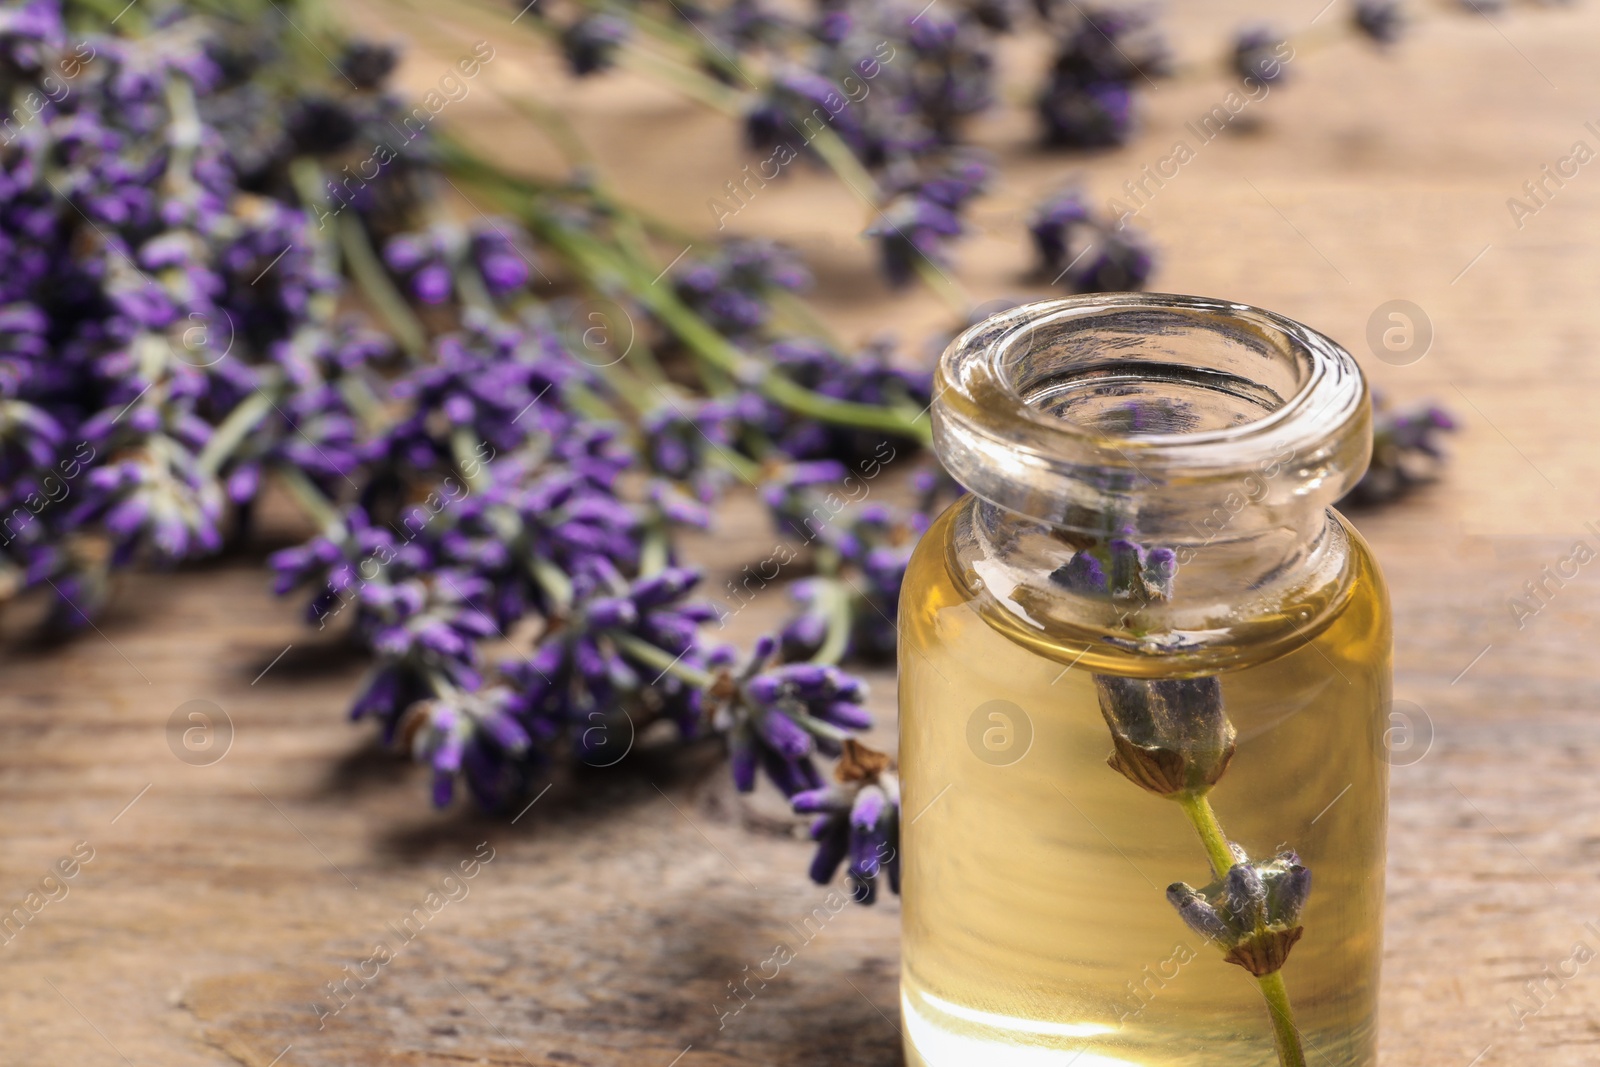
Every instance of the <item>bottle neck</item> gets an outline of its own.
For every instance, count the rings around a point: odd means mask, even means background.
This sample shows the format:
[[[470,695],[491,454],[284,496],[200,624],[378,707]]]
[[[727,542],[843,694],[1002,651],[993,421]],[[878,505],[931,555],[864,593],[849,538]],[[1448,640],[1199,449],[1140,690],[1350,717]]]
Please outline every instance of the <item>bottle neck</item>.
[[[1195,674],[1237,661],[1314,624],[1339,602],[1349,584],[1351,540],[1331,506],[1359,478],[1371,454],[1370,408],[1366,385],[1351,355],[1315,330],[1261,309],[1205,298],[1156,294],[1105,294],[1025,305],[984,321],[956,338],[941,358],[932,410],[935,446],[946,469],[974,495],[951,520],[951,569],[1018,639],[1092,659],[1191,658]],[[1164,673],[1190,669],[1164,662]]]
[[[944,539],[948,571],[988,621],[1013,639],[1051,657],[1103,673],[1160,676],[1211,673],[1271,657],[1312,637],[1343,608],[1354,577],[1352,538],[1343,521],[1329,508],[1308,511],[1286,526],[1221,522],[1209,529],[1203,516],[1185,536],[1171,536],[1165,544],[1126,524],[1109,527],[1107,536],[1086,536],[1080,528],[1044,522],[969,496],[953,507]]]

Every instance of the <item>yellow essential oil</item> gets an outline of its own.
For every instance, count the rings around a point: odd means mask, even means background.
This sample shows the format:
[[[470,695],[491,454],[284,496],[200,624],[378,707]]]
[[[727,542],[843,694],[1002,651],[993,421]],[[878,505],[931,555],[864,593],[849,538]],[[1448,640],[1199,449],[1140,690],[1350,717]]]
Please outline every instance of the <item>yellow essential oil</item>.
[[[902,593],[900,685],[904,928],[902,998],[909,1066],[947,1067],[1275,1067],[1272,1027],[1255,980],[1184,926],[1163,894],[1171,881],[1207,882],[1207,857],[1178,804],[1140,790],[1105,764],[1112,746],[1081,651],[1066,634],[1023,647],[985,617],[988,596],[952,575],[946,544],[959,504],[930,528],[911,563]],[[1318,633],[1291,651],[1231,669],[1221,677],[1226,709],[1238,733],[1238,752],[1209,799],[1228,835],[1255,856],[1293,846],[1314,875],[1301,938],[1282,971],[1310,1062],[1336,1067],[1374,1064],[1388,763],[1384,759],[1390,640],[1384,587],[1363,544],[1352,535],[1354,573],[1344,608]],[[968,740],[975,713],[982,727],[976,752]]]

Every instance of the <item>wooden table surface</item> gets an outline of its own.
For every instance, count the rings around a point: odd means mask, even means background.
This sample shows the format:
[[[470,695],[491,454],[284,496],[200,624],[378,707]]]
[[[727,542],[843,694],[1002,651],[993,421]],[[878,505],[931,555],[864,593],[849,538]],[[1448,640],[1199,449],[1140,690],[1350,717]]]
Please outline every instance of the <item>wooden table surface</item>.
[[[711,760],[640,761],[559,781],[517,824],[428,808],[421,772],[385,757],[343,711],[363,668],[299,623],[298,605],[273,599],[256,551],[164,576],[131,576],[98,630],[64,646],[38,646],[9,628],[0,701],[0,912],[18,905],[65,856],[91,854],[67,888],[0,949],[0,1064],[305,1065],[464,1063],[649,1067],[897,1065],[897,902],[840,913],[740,1014],[718,1020],[729,986],[757,967],[825,897],[802,876],[808,850],[736,798]],[[1520,625],[1509,603],[1582,540],[1600,549],[1597,445],[1600,162],[1582,169],[1518,228],[1505,202],[1582,140],[1600,149],[1588,120],[1600,118],[1600,6],[1433,19],[1387,57],[1351,41],[1296,58],[1290,83],[1251,109],[1258,126],[1208,143],[1142,214],[1162,254],[1158,288],[1227,296],[1282,311],[1345,341],[1392,398],[1437,398],[1462,419],[1447,480],[1388,512],[1356,517],[1388,571],[1397,617],[1396,691],[1431,734],[1425,757],[1395,770],[1382,1045],[1385,1066],[1591,1065],[1600,1060],[1600,964],[1568,962],[1600,950],[1600,685],[1592,679],[1600,563],[1581,568]],[[497,86],[536,92],[577,120],[630,196],[701,230],[712,218],[704,203],[742,163],[731,127],[626,74],[571,86],[508,24],[398,22],[362,5],[355,21],[415,42],[400,82],[418,97],[474,39],[492,41]],[[977,299],[1033,294],[1020,220],[1036,197],[1076,174],[1101,198],[1162,156],[1227,90],[1202,80],[1147,95],[1145,133],[1128,149],[1084,160],[1039,153],[1028,116],[1015,110],[984,121],[978,136],[1004,167],[955,271]],[[861,205],[824,174],[766,188],[732,228],[792,239],[817,268],[817,302],[848,338],[893,331],[914,349],[944,321],[925,293],[886,293],[856,239]],[[484,841],[494,858],[336,1015],[320,1021],[311,1006]],[[1373,310],[1397,298],[1424,308],[1436,336],[1425,358],[1402,367],[1378,361],[1364,339]],[[169,749],[168,719],[188,700],[214,701],[235,725],[231,750],[211,766],[185,765]],[[516,158],[549,167],[548,145],[493,100],[486,81],[449,116]],[[723,575],[769,552],[760,512],[746,499],[695,553]],[[1187,54],[1213,49],[1259,3],[1187,2],[1167,20]],[[774,587],[738,618],[742,637],[779,619],[787,597]],[[1004,63],[1010,95],[1021,95],[1040,57],[1011,47]],[[1309,23],[1324,0],[1293,0],[1272,13],[1289,27]],[[892,739],[893,676],[877,675],[873,703]],[[1323,21],[1346,18],[1349,0],[1335,0]]]

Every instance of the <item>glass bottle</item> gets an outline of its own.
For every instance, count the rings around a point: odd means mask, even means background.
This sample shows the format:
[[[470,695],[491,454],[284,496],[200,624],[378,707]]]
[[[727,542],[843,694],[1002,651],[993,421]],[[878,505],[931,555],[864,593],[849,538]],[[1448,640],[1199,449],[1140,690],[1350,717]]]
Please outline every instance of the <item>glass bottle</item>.
[[[1295,322],[1250,306],[1184,296],[1117,293],[1030,304],[988,319],[956,338],[941,360],[933,410],[936,450],[949,473],[969,490],[925,534],[906,575],[900,618],[900,764],[903,793],[903,1016],[910,1067],[1370,1067],[1374,1063],[1388,772],[1385,747],[1392,642],[1386,590],[1364,541],[1330,506],[1361,476],[1370,455],[1370,398],[1356,364],[1339,345]]]

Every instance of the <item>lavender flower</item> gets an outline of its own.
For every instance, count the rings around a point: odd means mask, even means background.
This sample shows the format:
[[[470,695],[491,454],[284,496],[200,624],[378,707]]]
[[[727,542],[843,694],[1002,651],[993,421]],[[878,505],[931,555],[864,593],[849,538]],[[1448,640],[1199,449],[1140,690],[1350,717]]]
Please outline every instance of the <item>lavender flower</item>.
[[[353,40],[347,44],[336,65],[360,90],[374,90],[382,87],[397,65],[399,57],[397,51],[392,47],[374,42],[361,40]]]
[[[401,742],[419,762],[427,763],[433,771],[432,799],[436,807],[445,807],[453,800],[457,778],[464,780],[481,809],[499,812],[525,792],[534,747],[532,736],[512,712],[516,697],[506,686],[491,686],[472,692],[449,687],[443,694],[412,704],[401,727]]]
[[[880,339],[847,356],[821,341],[789,337],[774,344],[768,351],[775,366],[798,384],[827,397],[880,406],[896,406],[912,413],[925,411],[932,400],[932,373],[927,369],[905,367],[896,356],[892,342]],[[902,442],[888,442],[881,433],[827,424],[818,420],[798,418],[769,404],[759,427],[785,455],[801,460],[835,460],[868,477],[912,447]],[[850,471],[842,469],[834,480],[842,480]],[[749,412],[740,411],[742,418],[754,418]]]
[[[1104,596],[1146,604],[1170,599],[1176,571],[1176,552],[1166,547],[1147,548],[1130,539],[1128,530],[1124,536],[1080,549],[1071,559],[1051,574],[1051,580],[1079,595]]]
[[[1198,890],[1183,882],[1175,883],[1167,889],[1167,897],[1188,927],[1222,948],[1225,960],[1242,967],[1258,978],[1279,971],[1304,931],[1298,920],[1310,891],[1311,874],[1291,849],[1264,863],[1251,863],[1238,846],[1232,846],[1238,861],[1218,880]]]
[[[1133,86],[1167,74],[1168,60],[1164,43],[1153,33],[1148,13],[1075,5],[1058,40],[1058,50],[1047,81],[1036,103],[1048,145],[1070,148],[1097,148],[1124,144],[1133,131]]]
[[[1062,191],[1038,204],[1029,223],[1029,230],[1043,270],[1054,276],[1068,264],[1068,248],[1078,227],[1091,224],[1091,210],[1081,191],[1075,188]]]
[[[1446,457],[1439,438],[1445,433],[1452,432],[1458,427],[1453,418],[1437,405],[1425,403],[1409,408],[1389,409],[1381,397],[1374,397],[1373,457],[1361,480],[1337,504],[1342,507],[1372,507],[1389,503],[1436,479]]]
[[[446,231],[436,229],[418,234],[403,234],[392,237],[384,249],[384,259],[389,268],[404,279],[412,296],[426,304],[440,304],[451,297],[454,285],[450,262],[452,254],[452,243]]]
[[[777,291],[798,291],[810,283],[810,276],[791,249],[770,240],[736,239],[725,242],[716,257],[684,263],[675,273],[677,293],[687,304],[721,332],[733,337],[750,335],[761,329],[770,318],[769,299]]]
[[[688,670],[701,671],[721,663],[724,655],[701,645],[698,630],[718,613],[709,605],[684,600],[701,578],[697,571],[675,568],[629,582],[604,564],[592,563],[574,579],[576,601],[567,615],[527,660],[502,662],[501,670],[515,685],[514,713],[532,729],[550,735],[569,733],[580,760],[589,754],[588,747],[602,743],[614,729],[634,729],[627,709],[673,721],[684,736],[695,736],[703,713],[703,691],[682,676]],[[687,669],[679,674],[664,666],[670,663]]]
[[[879,219],[864,232],[879,239],[880,264],[891,285],[899,288],[909,284],[920,259],[936,266],[945,263],[944,248],[946,241],[965,232],[959,213],[968,201],[982,190],[988,178],[988,168],[974,158],[955,159],[942,168],[902,180],[882,210]]]
[[[1223,709],[1220,684],[1215,677],[1149,680],[1095,675],[1101,710],[1111,732],[1115,750],[1108,764],[1141,787],[1162,796],[1202,795],[1221,778],[1235,752],[1235,732]]]
[[[1283,37],[1267,26],[1254,26],[1241,31],[1235,38],[1232,55],[1232,67],[1240,78],[1270,84],[1280,81],[1284,76],[1284,53],[1288,52],[1291,59],[1293,54]]]
[[[630,34],[629,22],[603,12],[583,15],[563,31],[561,38],[562,51],[574,76],[585,76],[607,69],[614,64],[617,51]]]
[[[1352,22],[1358,31],[1379,45],[1388,45],[1398,40],[1405,27],[1405,17],[1398,0],[1357,0],[1352,13]]]
[[[891,891],[898,894],[900,882],[899,832],[900,804],[898,780],[890,770],[890,758],[852,739],[846,739],[836,771],[837,784],[801,791],[790,799],[795,813],[816,815],[809,832],[818,845],[809,873],[814,882],[825,885],[832,880],[840,865],[846,863],[852,898],[858,903],[870,905],[875,901],[880,875],[886,875]]]
[[[728,737],[736,787],[744,793],[754,789],[758,767],[788,797],[823,784],[813,758],[817,752],[839,755],[846,731],[866,729],[871,720],[860,706],[865,696],[865,684],[833,667],[806,663],[762,669],[776,646],[771,638],[762,638],[742,673],[734,680],[731,693],[714,715],[713,726]]]
[[[1034,210],[1029,226],[1042,273],[1076,293],[1131,291],[1142,289],[1153,272],[1155,262],[1144,237],[1126,225],[1126,217],[1104,221],[1095,216],[1078,190],[1069,188],[1041,202]]]

